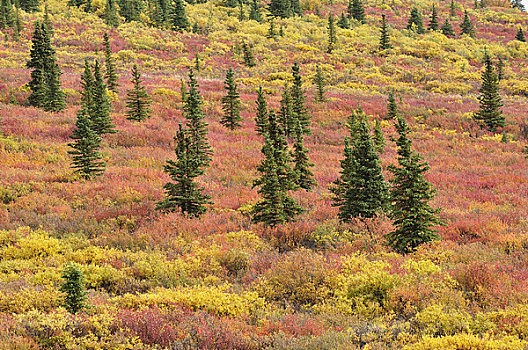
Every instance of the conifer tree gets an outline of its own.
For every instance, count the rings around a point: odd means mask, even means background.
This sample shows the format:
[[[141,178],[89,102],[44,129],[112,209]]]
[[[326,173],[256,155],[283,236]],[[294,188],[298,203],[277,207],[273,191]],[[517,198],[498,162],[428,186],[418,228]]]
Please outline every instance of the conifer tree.
[[[260,23],[263,21],[261,13],[259,6],[259,0],[252,0],[250,9],[249,18],[251,20],[252,20],[256,21]]]
[[[71,166],[78,175],[83,178],[88,179],[101,175],[105,169],[105,164],[102,160],[102,157],[99,150],[101,147],[101,137],[93,129],[93,124],[83,107],[82,106],[77,115],[76,126],[71,137],[75,141],[68,144],[72,149],[67,152],[72,156],[72,166]]]
[[[200,61],[200,57],[199,52],[195,52],[195,56],[194,63],[195,61],[194,68],[196,72],[200,72],[201,68]]]
[[[253,187],[259,187],[258,192],[262,198],[252,209],[252,220],[273,227],[293,220],[302,210],[289,194],[290,190],[298,189],[294,181],[294,174],[290,164],[291,159],[287,148],[287,144],[283,130],[277,120],[274,112],[270,111],[268,115],[267,129],[264,135],[265,141],[262,150],[264,158],[257,169],[261,174],[260,178],[254,181]]]
[[[407,29],[410,30],[416,31],[416,33],[421,34],[425,33],[425,28],[424,30],[422,19],[420,14],[417,8],[415,6],[411,11],[410,17],[408,22]]]
[[[325,85],[324,76],[322,71],[319,65],[317,65],[316,68],[316,73],[314,79],[314,84],[316,87],[316,100],[320,102],[324,102],[325,100],[324,93]]]
[[[391,90],[389,93],[387,104],[387,109],[388,111],[386,119],[394,119],[398,117],[399,117],[399,113],[397,105],[395,99],[394,94]]]
[[[331,13],[328,18],[328,28],[327,26],[328,32],[328,43],[327,52],[331,54],[337,42],[336,31],[333,15]]]
[[[383,153],[385,145],[385,140],[381,126],[380,120],[376,120],[374,130],[374,134],[373,138],[376,149],[379,153]]]
[[[498,58],[497,69],[497,77],[499,83],[503,78],[504,76],[504,63],[502,58],[500,57]]]
[[[12,5],[11,0],[0,0],[0,29],[5,29],[5,28],[13,26],[15,21],[14,16],[12,9]]]
[[[30,52],[30,59],[27,63],[26,66],[31,69],[31,80],[29,83],[31,94],[28,98],[29,104],[36,107],[43,107],[46,97],[45,62],[45,45],[42,30],[42,26],[38,20],[35,24],[32,41],[32,46]]]
[[[284,132],[285,136],[289,137],[293,132],[293,128],[296,123],[295,119],[293,115],[293,103],[290,89],[287,82],[285,85],[283,91],[280,102],[280,108],[277,115],[278,119],[277,119],[281,126]]]
[[[199,164],[201,168],[209,167],[211,160],[212,151],[208,141],[208,124],[204,121],[205,116],[202,110],[202,100],[198,90],[198,85],[191,68],[189,72],[188,91],[184,106],[184,115],[187,120],[187,132],[190,138],[190,148],[194,152],[193,156],[199,160]]]
[[[256,65],[255,60],[253,54],[248,46],[244,41],[242,45],[243,52],[243,56],[244,64],[249,67],[253,67]]]
[[[344,158],[341,163],[341,175],[335,182],[331,190],[334,195],[334,201],[333,205],[339,207],[339,217],[342,222],[350,222],[354,219],[359,218],[360,220],[374,217],[386,208],[388,197],[388,188],[382,173],[378,152],[372,139],[368,125],[363,113],[359,113],[361,116],[357,123],[355,130],[350,129],[350,136],[345,139],[345,143]]]
[[[275,17],[286,18],[290,17],[293,13],[292,5],[292,1],[290,0],[271,0],[269,4],[268,9],[272,16]]]
[[[53,28],[52,23],[49,17],[48,5],[46,2],[44,9],[44,17],[43,22],[46,27],[48,34],[49,32],[50,37],[53,36]]]
[[[348,19],[345,15],[343,11],[341,15],[341,16],[337,24],[340,28],[345,29],[350,29],[350,24]]]
[[[104,48],[105,60],[106,70],[105,74],[106,82],[108,90],[112,91],[117,94],[119,85],[117,82],[118,78],[116,71],[115,65],[113,60],[112,53],[110,46],[108,33],[104,33],[103,40],[104,38]]]
[[[136,64],[134,64],[132,70],[132,77],[133,89],[127,90],[127,103],[126,101],[127,110],[126,114],[128,120],[142,121],[150,117],[150,113],[151,111],[150,107],[151,100],[149,96],[146,91],[145,87],[141,85],[142,81],[141,78],[140,73]]]
[[[515,39],[522,42],[526,42],[526,41],[522,28],[519,28],[515,37]]]
[[[275,23],[273,19],[274,18],[271,18],[269,24],[270,25],[268,30],[267,37],[271,39],[275,39],[277,34],[276,33],[275,27]]]
[[[513,8],[516,8],[520,10],[521,11],[525,11],[525,7],[522,1],[523,0],[510,0],[510,2]]]
[[[363,7],[363,2],[360,0],[352,0],[352,6],[351,17],[357,21],[362,24],[366,23],[364,5]]]
[[[469,16],[467,10],[465,12],[464,19],[460,26],[461,30],[461,34],[465,34],[471,36],[469,37],[474,37],[475,35],[474,28],[472,23],[469,18]]]
[[[302,88],[302,78],[300,74],[300,69],[299,65],[295,62],[292,68],[293,84],[291,89],[292,105],[292,120],[299,120],[302,130],[302,132],[306,135],[312,134],[311,133],[310,127],[312,123],[311,120],[311,116],[305,106],[305,99],[304,92]]]
[[[349,0],[348,2],[347,11],[347,17],[350,19],[354,18],[353,17],[353,0]]]
[[[243,6],[243,2],[241,1],[239,1],[239,13],[238,20],[240,21],[244,21],[245,19],[245,15]]]
[[[87,59],[85,59],[84,71],[81,77],[81,85],[82,89],[81,94],[81,108],[88,112],[91,107],[92,109],[93,103],[94,86],[95,84],[94,77],[92,72],[91,67]]]
[[[448,20],[447,18],[441,28],[442,34],[443,34],[448,37],[454,37],[455,35],[455,33],[452,26]]]
[[[438,238],[437,233],[431,228],[442,223],[437,216],[441,209],[433,209],[428,202],[434,198],[435,192],[430,183],[425,179],[424,175],[429,168],[428,164],[422,161],[422,157],[411,149],[411,142],[408,138],[409,128],[404,119],[399,117],[396,126],[399,136],[396,142],[398,149],[398,166],[390,165],[389,170],[395,175],[391,180],[390,196],[392,203],[390,215],[394,222],[395,230],[386,235],[387,242],[394,250],[400,253],[410,253],[419,245]]]
[[[501,112],[502,100],[498,91],[498,79],[496,73],[495,75],[493,64],[489,54],[486,50],[484,60],[485,69],[482,75],[482,84],[480,90],[480,94],[478,97],[480,107],[479,111],[475,114],[475,119],[483,122],[486,126],[488,130],[494,132],[499,127],[503,127],[505,124],[505,119]]]
[[[301,5],[299,0],[290,0],[290,4],[291,14],[294,16],[301,16],[302,14],[302,10]]]
[[[63,305],[69,313],[75,314],[86,307],[85,303],[87,298],[85,288],[85,282],[83,273],[77,265],[70,263],[66,264],[62,273],[62,277],[64,281],[59,290],[65,293]]]
[[[385,50],[393,48],[392,47],[392,45],[390,41],[390,37],[386,20],[386,17],[384,13],[382,16],[382,24],[381,29],[380,42],[379,46],[381,50]]]
[[[187,91],[185,83],[183,79],[181,79],[180,93],[181,97],[181,101],[184,102],[186,101],[187,95]]]
[[[450,16],[452,17],[456,17],[456,8],[454,0],[451,0],[450,5]]]
[[[93,130],[99,135],[111,133],[116,133],[115,127],[112,123],[112,120],[110,114],[111,107],[109,98],[107,92],[106,85],[103,79],[100,68],[100,63],[96,59],[94,67],[94,75],[93,96],[92,104],[88,110],[88,114],[92,121],[93,125]]]
[[[173,4],[172,10],[171,21],[172,29],[176,30],[181,32],[187,29],[190,25],[188,21],[183,0],[175,0]]]
[[[265,135],[267,128],[268,116],[267,103],[265,99],[263,90],[261,85],[257,91],[257,97],[256,106],[257,108],[255,120],[256,128],[256,132],[261,135]]]
[[[14,39],[15,41],[19,41],[20,39],[20,34],[22,30],[22,26],[23,28],[20,18],[19,9],[20,8],[16,7],[16,14],[14,26]]]
[[[119,25],[119,21],[116,7],[115,0],[106,0],[106,3],[104,15],[105,23],[109,26],[113,27],[117,27]]]
[[[19,4],[20,8],[21,8],[27,12],[31,12],[38,11],[39,7],[39,0],[19,0]]]
[[[212,204],[209,196],[203,193],[203,188],[199,187],[195,180],[196,178],[204,173],[204,164],[202,160],[196,156],[195,142],[191,133],[187,130],[183,130],[180,123],[175,139],[177,143],[175,150],[177,161],[168,160],[164,168],[165,171],[170,177],[173,182],[166,183],[163,187],[166,193],[166,198],[158,203],[157,209],[166,212],[174,212],[179,208],[182,213],[196,218],[206,212],[205,204]]]
[[[436,7],[433,2],[432,12],[430,21],[428,29],[433,31],[437,31],[439,28],[438,16],[437,12]]]
[[[55,52],[53,49],[53,53],[50,57],[50,59],[48,62],[49,65],[45,73],[45,78],[47,82],[46,91],[46,97],[43,105],[43,109],[47,111],[57,112],[62,110],[66,108],[65,95],[61,88],[60,78],[61,72],[55,58]],[[51,46],[48,47],[51,49]]]
[[[296,120],[296,122],[294,134],[295,140],[294,140],[292,156],[294,164],[293,170],[295,177],[295,181],[298,186],[303,189],[309,191],[317,184],[313,178],[314,174],[310,169],[314,164],[309,162],[308,154],[309,152],[304,145],[304,136],[299,120]]]
[[[222,100],[224,115],[221,121],[221,124],[232,130],[233,130],[241,126],[240,122],[242,119],[240,115],[240,106],[241,104],[240,97],[235,79],[233,70],[229,68],[226,74],[226,77],[224,83],[227,94],[222,98]]]

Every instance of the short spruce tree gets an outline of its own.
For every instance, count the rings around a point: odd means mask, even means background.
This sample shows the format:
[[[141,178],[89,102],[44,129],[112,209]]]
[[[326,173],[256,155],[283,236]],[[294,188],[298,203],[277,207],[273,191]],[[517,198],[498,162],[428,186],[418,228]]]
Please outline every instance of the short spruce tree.
[[[522,28],[519,28],[515,37],[515,39],[522,42],[526,42],[526,39],[523,32]]]
[[[115,127],[112,123],[112,119],[110,115],[111,106],[107,91],[106,85],[102,76],[100,63],[96,59],[94,67],[94,78],[92,98],[92,103],[89,107],[87,112],[93,123],[93,130],[100,135],[114,133],[116,133]]]
[[[172,10],[171,21],[172,29],[176,30],[181,32],[188,29],[190,26],[189,21],[188,21],[183,0],[175,0],[173,4]]]
[[[226,95],[222,97],[222,101],[223,109],[224,114],[221,120],[221,124],[230,129],[233,130],[241,126],[240,122],[242,119],[240,115],[240,108],[241,104],[240,97],[232,68],[229,68],[226,74],[226,77],[224,83],[225,85]]]
[[[362,24],[366,23],[365,12],[364,6],[362,0],[352,0],[352,2],[351,17],[357,21]]]
[[[432,11],[430,20],[429,24],[428,29],[433,31],[437,31],[439,28],[438,16],[436,7],[434,3],[433,4]]]
[[[112,91],[117,94],[119,91],[118,89],[119,85],[117,82],[118,79],[110,45],[108,33],[104,33],[103,39],[104,47],[105,61],[106,69],[105,74],[106,82],[108,90]]]
[[[134,64],[132,70],[132,78],[133,88],[127,91],[127,96],[126,105],[127,109],[126,114],[128,120],[142,121],[150,117],[150,113],[151,111],[150,106],[151,100],[145,88],[142,84],[141,76],[138,68],[136,64]]]
[[[460,26],[461,32],[461,34],[463,34],[473,37],[475,36],[475,32],[473,24],[470,19],[468,13],[466,9],[463,21]]]
[[[442,34],[448,37],[454,37],[455,35],[455,33],[451,24],[448,19],[445,19],[445,21],[441,28],[441,30]]]
[[[387,50],[392,48],[392,46],[388,29],[388,25],[387,23],[385,14],[383,14],[382,17],[381,31],[380,40],[379,46],[380,50]]]
[[[299,120],[296,120],[296,124],[294,133],[294,137],[295,137],[293,146],[292,157],[294,164],[293,170],[295,177],[295,182],[300,188],[308,191],[312,190],[316,183],[314,179],[314,175],[310,168],[313,167],[314,164],[309,161],[308,155],[309,151],[304,145],[304,136]]]
[[[63,305],[70,313],[75,314],[87,307],[86,306],[87,294],[85,288],[85,282],[83,273],[77,265],[68,262],[65,266],[62,272],[63,283],[59,290],[64,293]]]
[[[334,19],[332,14],[330,14],[328,18],[328,28],[327,26],[328,32],[328,40],[327,53],[331,53],[334,49],[337,42],[336,31]]]
[[[474,116],[475,119],[484,123],[489,131],[495,132],[499,127],[503,127],[505,124],[505,119],[501,111],[502,104],[502,100],[498,91],[499,80],[494,70],[492,59],[486,50],[484,58],[484,62],[485,68],[482,74],[482,84],[480,89],[480,93],[478,97],[480,109]]]
[[[316,67],[316,73],[313,82],[316,88],[316,100],[319,102],[324,102],[325,100],[325,95],[324,97],[325,89],[325,79],[322,71],[320,66],[318,64]]]
[[[259,135],[263,135],[267,132],[268,113],[267,104],[262,87],[260,85],[257,91],[256,110],[255,122],[256,126],[256,131]]]
[[[293,83],[291,88],[292,108],[292,120],[299,120],[301,125],[302,131],[305,135],[311,135],[311,130],[310,128],[312,123],[311,116],[305,106],[305,97],[304,92],[302,88],[302,78],[300,74],[300,66],[295,62],[292,68]]]
[[[410,17],[408,22],[407,27],[408,30],[412,30],[419,34],[421,34],[425,33],[425,30],[423,25],[422,18],[419,11],[415,6],[411,11]]]

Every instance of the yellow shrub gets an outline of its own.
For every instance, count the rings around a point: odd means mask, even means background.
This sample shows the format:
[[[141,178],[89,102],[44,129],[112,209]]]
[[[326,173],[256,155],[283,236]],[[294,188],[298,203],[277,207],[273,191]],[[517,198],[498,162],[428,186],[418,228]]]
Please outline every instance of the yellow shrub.
[[[510,336],[495,340],[488,337],[484,338],[480,338],[474,335],[466,334],[458,334],[458,335],[436,338],[426,337],[418,343],[404,347],[404,350],[517,350],[524,349],[528,344],[515,337],[510,337]]]

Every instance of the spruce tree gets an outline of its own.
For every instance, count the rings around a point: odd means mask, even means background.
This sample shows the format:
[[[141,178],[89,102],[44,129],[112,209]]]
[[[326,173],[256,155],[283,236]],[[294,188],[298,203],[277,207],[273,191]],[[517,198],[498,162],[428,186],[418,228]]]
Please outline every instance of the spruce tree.
[[[522,28],[519,28],[515,37],[515,39],[522,42],[526,42],[526,41]]]
[[[187,121],[187,132],[190,138],[190,147],[194,154],[192,155],[198,159],[200,167],[203,168],[208,167],[211,161],[212,151],[208,141],[208,124],[204,121],[205,116],[202,110],[202,100],[198,90],[198,84],[194,76],[194,72],[191,68],[189,72],[188,92],[183,109],[184,109],[183,113]]]
[[[187,91],[185,83],[183,79],[181,79],[180,84],[181,82],[180,88],[181,102],[185,102],[187,97]]]
[[[386,119],[395,119],[399,117],[399,113],[397,104],[395,100],[394,93],[391,91],[389,94],[387,102],[387,109],[388,111]]]
[[[49,32],[50,37],[53,36],[53,28],[52,23],[49,17],[48,5],[46,2],[44,9],[44,14],[43,23],[46,27],[48,34]]]
[[[112,91],[118,95],[118,90],[119,84],[117,83],[118,77],[116,71],[115,65],[113,60],[112,53],[110,46],[108,33],[104,33],[103,40],[104,38],[104,48],[105,60],[106,70],[105,74],[106,82],[108,90]]]
[[[293,133],[294,127],[296,124],[295,118],[293,115],[293,103],[290,89],[287,82],[285,84],[283,91],[280,102],[280,107],[277,116],[280,124],[284,132],[285,136],[289,136]]]
[[[248,67],[253,67],[256,65],[254,57],[252,52],[251,51],[249,46],[244,42],[243,42],[242,46],[243,52],[243,56],[244,64]]]
[[[19,4],[20,8],[21,8],[27,12],[34,12],[39,10],[39,5],[40,1],[38,0],[19,0]]]
[[[85,59],[84,71],[81,77],[81,85],[82,89],[81,94],[81,108],[88,112],[93,105],[94,84],[95,85],[94,77],[92,72],[91,67],[87,59]]]
[[[316,68],[316,73],[313,81],[316,88],[316,100],[319,102],[324,102],[325,100],[324,92],[325,88],[325,81],[323,73],[319,65],[317,65]]]
[[[510,2],[513,8],[516,8],[520,10],[521,11],[525,11],[525,7],[522,1],[523,0],[510,0]]]
[[[345,15],[343,11],[341,15],[341,16],[337,24],[338,26],[339,27],[343,29],[350,29],[350,24],[348,19]]]
[[[20,34],[23,28],[23,26],[20,19],[19,9],[20,8],[16,7],[16,14],[14,26],[14,39],[15,41],[19,41],[20,39]]]
[[[274,18],[271,18],[269,24],[268,32],[267,33],[267,37],[270,39],[275,39],[277,34],[276,33],[275,27],[275,23],[273,19]]]
[[[27,68],[32,69],[31,74],[31,80],[28,85],[30,86],[31,93],[28,99],[29,104],[36,107],[43,107],[46,97],[46,89],[45,68],[46,70],[45,63],[46,57],[45,46],[41,23],[36,20],[32,40],[32,46],[30,52],[30,60],[26,63]]]
[[[101,143],[101,138],[93,128],[93,124],[88,115],[82,106],[77,115],[76,126],[71,137],[75,141],[68,144],[72,149],[67,152],[72,156],[72,166],[71,166],[78,175],[83,178],[88,179],[101,175],[105,169],[105,164],[100,153]]]
[[[336,31],[333,15],[331,13],[328,18],[328,28],[327,26],[328,32],[328,43],[327,52],[331,54],[337,42]]]
[[[430,22],[428,28],[429,30],[436,31],[439,29],[438,15],[437,12],[436,7],[433,2],[432,12]]]
[[[353,4],[353,0],[349,0],[348,2],[347,11],[347,17],[350,19],[354,18],[353,17],[353,9],[354,5]]]
[[[201,68],[200,61],[200,57],[199,52],[195,52],[195,56],[194,63],[195,61],[194,68],[196,72],[200,72]]]
[[[390,165],[389,170],[395,175],[391,180],[390,198],[392,203],[390,216],[393,220],[395,230],[386,235],[387,242],[394,250],[400,253],[410,253],[419,245],[438,238],[437,233],[431,228],[442,223],[437,216],[441,209],[433,209],[428,202],[434,198],[435,192],[430,183],[425,179],[424,175],[429,168],[428,164],[422,161],[422,157],[411,149],[411,142],[408,137],[409,127],[403,118],[399,117],[396,127],[399,137],[396,142],[398,149],[398,166]]]
[[[175,139],[177,143],[175,150],[177,161],[168,160],[164,168],[165,171],[170,177],[173,182],[166,183],[163,187],[166,193],[166,198],[158,203],[157,209],[166,212],[174,212],[179,208],[182,213],[190,216],[197,217],[206,212],[205,204],[212,204],[209,196],[203,193],[203,189],[199,187],[195,180],[196,178],[204,173],[204,164],[202,160],[196,156],[195,142],[191,133],[187,130],[183,130],[180,123]]]
[[[85,282],[83,273],[77,265],[68,262],[65,266],[62,272],[62,277],[64,281],[59,290],[65,293],[63,301],[63,305],[69,313],[75,314],[86,307],[85,303],[87,298],[85,288]]]
[[[256,128],[256,132],[260,135],[264,135],[267,129],[268,115],[267,103],[265,99],[263,90],[261,85],[257,91],[256,109],[257,108],[255,120]]]
[[[242,125],[239,123],[242,119],[240,115],[240,108],[241,104],[240,97],[235,79],[233,70],[229,68],[226,74],[226,77],[224,82],[225,86],[226,94],[222,99],[222,102],[224,114],[221,120],[221,124],[232,130],[234,130]]]
[[[376,120],[374,129],[374,133],[373,140],[375,145],[378,152],[379,153],[383,153],[385,145],[385,140],[381,126],[380,120]]]
[[[238,20],[240,21],[244,21],[245,19],[245,15],[243,6],[243,2],[241,1],[239,1],[239,13]]]
[[[183,0],[175,0],[173,4],[171,19],[172,30],[173,29],[181,32],[187,29],[190,25],[188,21]]]
[[[291,89],[292,105],[292,120],[299,120],[301,125],[302,131],[305,135],[311,134],[310,125],[311,127],[311,116],[305,106],[305,99],[304,92],[302,88],[302,78],[300,74],[300,69],[299,65],[295,62],[292,68],[293,84]]]
[[[339,217],[342,222],[350,222],[354,219],[358,218],[362,220],[375,217],[386,208],[388,197],[388,188],[383,176],[379,158],[379,154],[374,143],[365,117],[363,115],[357,123],[356,133],[350,130],[350,135],[345,141],[344,159],[341,163],[341,175],[335,182],[331,190],[334,195],[334,201],[333,205],[339,207]]]
[[[498,58],[497,69],[497,77],[499,83],[504,77],[504,63],[502,58],[500,57]]]
[[[469,16],[467,10],[465,12],[464,19],[460,26],[461,30],[461,34],[465,34],[471,36],[469,37],[474,37],[475,35],[475,33],[473,25],[469,18]]]
[[[259,187],[258,192],[261,196],[261,200],[254,206],[251,212],[253,221],[262,223],[271,227],[291,221],[299,214],[302,210],[289,194],[290,190],[298,189],[294,181],[294,174],[290,164],[291,159],[287,148],[287,144],[283,130],[277,120],[274,112],[270,111],[268,115],[267,131],[264,135],[265,141],[262,151],[264,158],[257,169],[261,174],[260,178],[254,181],[253,187]]]
[[[115,0],[106,0],[106,3],[104,15],[105,23],[109,26],[113,27],[117,27],[119,25],[119,21],[116,7]]]
[[[448,37],[454,37],[455,35],[455,33],[452,26],[448,20],[447,18],[441,28],[442,34]]]
[[[352,4],[351,17],[357,21],[362,24],[366,23],[364,5],[363,7],[363,2],[360,0],[352,0]]]
[[[15,22],[15,16],[12,9],[12,5],[11,0],[0,0],[0,29],[5,29],[5,28],[13,26]]]
[[[392,45],[390,41],[390,37],[388,29],[388,25],[386,21],[386,17],[384,13],[382,16],[382,24],[381,29],[380,42],[379,46],[381,50],[387,50],[392,48]]]
[[[133,88],[127,91],[127,99],[126,104],[127,110],[126,114],[128,120],[142,121],[150,117],[150,113],[151,111],[150,107],[151,99],[147,93],[145,88],[142,84],[140,73],[136,64],[134,64],[132,70],[132,78]]]
[[[304,145],[304,136],[299,120],[296,120],[296,123],[294,133],[295,140],[293,146],[292,158],[294,163],[293,171],[295,176],[295,181],[298,186],[303,189],[309,191],[317,184],[313,178],[314,175],[310,168],[315,164],[309,162],[308,154],[309,152]]]
[[[251,20],[252,20],[256,21],[260,23],[263,21],[261,13],[259,6],[259,0],[252,0],[250,9],[249,18]]]
[[[93,95],[92,105],[89,107],[88,112],[93,124],[93,129],[99,135],[111,133],[116,133],[115,127],[112,123],[112,120],[110,114],[111,107],[109,97],[108,97],[106,85],[103,79],[100,68],[100,63],[96,59],[94,67],[94,76]]]
[[[419,34],[421,34],[425,33],[425,28],[424,30],[422,19],[420,14],[417,8],[415,6],[411,11],[411,12],[407,27],[408,30],[412,30]]]
[[[456,17],[456,8],[454,0],[451,0],[450,5],[450,16],[452,17]]]
[[[301,5],[299,0],[289,0],[291,13],[294,16],[301,16],[302,14],[302,10]]]
[[[268,6],[269,11],[273,17],[287,18],[291,16],[293,12],[292,7],[292,1],[290,0],[271,0]]]
[[[496,73],[495,75],[493,64],[489,54],[486,50],[484,60],[485,69],[482,75],[482,84],[480,90],[480,94],[478,97],[480,107],[478,112],[474,116],[475,119],[484,123],[489,131],[495,132],[498,127],[503,127],[505,124],[505,119],[501,111],[501,107],[503,106],[501,98],[498,91],[498,79]]]

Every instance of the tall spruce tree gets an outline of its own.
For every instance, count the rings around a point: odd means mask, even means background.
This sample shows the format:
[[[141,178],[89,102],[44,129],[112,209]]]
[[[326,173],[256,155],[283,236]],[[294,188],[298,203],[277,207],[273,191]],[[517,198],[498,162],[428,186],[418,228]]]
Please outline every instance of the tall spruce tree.
[[[380,42],[379,46],[381,50],[387,50],[392,48],[392,46],[388,29],[388,25],[387,23],[385,14],[382,14],[382,24],[381,29]]]
[[[515,37],[515,39],[522,42],[526,42],[526,39],[523,32],[522,28],[519,27],[517,33]]]
[[[110,45],[108,33],[104,33],[103,39],[104,47],[105,61],[106,69],[105,74],[106,82],[108,90],[112,91],[117,94],[120,91],[118,90],[119,84],[117,83],[118,77],[116,71],[115,65],[113,60],[112,53]]]
[[[309,161],[308,155],[309,151],[304,145],[304,136],[299,120],[296,120],[296,123],[294,133],[295,140],[293,146],[292,158],[294,163],[293,171],[295,176],[295,181],[298,186],[303,189],[309,191],[317,184],[314,179],[314,175],[310,168],[313,167],[314,164]]]
[[[334,201],[333,205],[339,207],[339,217],[342,222],[350,222],[354,219],[358,219],[362,220],[372,218],[376,216],[386,208],[388,199],[388,187],[383,176],[379,158],[379,154],[374,143],[365,117],[363,116],[357,121],[356,132],[350,131],[350,135],[345,141],[344,158],[341,163],[341,175],[335,182],[331,190],[334,195]]]
[[[302,88],[302,78],[300,74],[300,68],[296,61],[292,67],[293,84],[291,89],[292,105],[292,120],[299,120],[301,125],[302,131],[305,135],[311,135],[311,130],[310,128],[312,123],[310,114],[305,106],[305,99],[304,92]]]
[[[81,94],[81,107],[87,112],[92,108],[94,96],[93,98],[95,82],[91,67],[88,60],[85,58],[84,71],[81,77],[81,85],[82,89]]]
[[[102,76],[99,61],[96,59],[94,67],[94,80],[92,100],[92,105],[89,107],[88,112],[93,124],[93,130],[97,132],[100,135],[112,133],[116,133],[115,127],[112,123],[112,119],[110,115],[111,106],[107,91],[106,85]]]
[[[327,52],[330,53],[333,51],[337,42],[336,31],[333,15],[331,13],[328,18],[328,28],[327,26],[328,32],[328,41]]]
[[[443,34],[448,37],[454,37],[455,35],[453,28],[448,19],[445,19],[445,21],[441,28],[442,34]]]
[[[352,0],[352,2],[351,17],[357,21],[362,24],[366,23],[365,15],[365,11],[363,3],[361,0]]]
[[[349,19],[345,16],[344,12],[342,12],[341,16],[338,22],[337,23],[338,27],[339,27],[343,29],[350,29],[350,24]]]
[[[298,189],[294,181],[295,175],[290,165],[291,158],[290,157],[285,136],[280,124],[278,123],[274,111],[268,112],[268,120],[266,133],[264,134],[265,142],[262,148],[264,158],[257,169],[261,174],[260,178],[254,181],[253,187],[259,187],[258,192],[262,197],[260,201],[256,203],[251,212],[253,221],[262,223],[271,227],[291,221],[299,214],[303,211],[289,194],[290,190]]]
[[[177,161],[168,160],[164,168],[165,171],[170,177],[173,182],[166,183],[163,187],[166,193],[166,197],[158,203],[157,209],[166,212],[174,212],[179,208],[182,213],[196,218],[206,212],[206,204],[212,204],[208,195],[203,193],[203,188],[199,187],[195,180],[196,178],[204,173],[204,164],[202,160],[196,156],[195,142],[191,133],[183,129],[180,123],[175,139],[177,143],[175,150]]]
[[[190,138],[190,147],[193,152],[193,156],[198,159],[200,167],[207,168],[211,161],[212,150],[208,140],[208,124],[204,121],[205,116],[202,110],[202,100],[198,90],[198,84],[194,76],[194,72],[191,68],[189,72],[188,92],[183,109],[184,109],[183,113],[187,121],[187,132]]]
[[[425,31],[420,13],[416,7],[414,7],[411,11],[410,17],[408,22],[407,27],[408,30],[412,30],[419,34],[421,34],[425,33]]]
[[[411,149],[411,141],[408,137],[409,127],[403,118],[399,117],[396,126],[399,136],[396,142],[398,149],[398,166],[392,165],[388,168],[394,176],[391,180],[390,196],[392,203],[390,215],[394,222],[395,230],[386,235],[387,242],[394,250],[400,253],[409,253],[421,244],[438,238],[437,233],[431,228],[442,223],[437,216],[441,209],[433,209],[428,203],[435,197],[435,191],[431,184],[425,179],[424,175],[429,168],[428,164],[422,161],[422,157]]]
[[[115,0],[106,0],[106,3],[104,15],[105,23],[109,26],[113,27],[117,27],[119,24],[119,19],[117,13],[116,5]]]
[[[267,129],[268,115],[267,103],[265,99],[263,90],[261,85],[257,91],[256,109],[257,108],[255,120],[256,128],[256,132],[260,135],[264,135]]]
[[[380,120],[376,120],[375,123],[373,139],[376,149],[378,153],[383,153],[385,145],[385,140],[381,126]]]
[[[242,44],[243,54],[243,58],[244,64],[248,67],[253,67],[256,65],[254,57],[252,52],[250,48],[246,42],[243,42]]]
[[[11,1],[12,0],[0,0],[0,29],[5,29],[5,28],[14,26],[15,22],[15,15],[13,11],[13,7]]]
[[[316,100],[319,102],[324,102],[325,100],[324,91],[325,93],[325,79],[322,71],[320,66],[318,64],[316,67],[316,73],[313,81],[316,88]]]
[[[185,6],[183,0],[175,0],[173,4],[172,10],[171,21],[172,29],[176,30],[181,32],[188,29],[190,25],[186,15]]]
[[[240,123],[242,119],[240,115],[240,108],[241,104],[240,97],[232,68],[229,68],[226,74],[226,77],[224,83],[225,85],[226,95],[222,97],[222,102],[224,114],[221,120],[221,124],[232,130],[234,130],[242,125]]]
[[[473,24],[470,19],[468,13],[466,9],[463,21],[460,26],[461,30],[461,34],[465,34],[471,37],[474,37],[475,35]]]
[[[268,6],[268,9],[271,15],[271,16],[275,17],[286,18],[290,17],[293,13],[292,5],[292,1],[290,0],[271,0]]]
[[[134,64],[132,70],[132,78],[133,88],[127,91],[127,99],[126,104],[127,110],[126,114],[128,120],[142,121],[150,117],[150,113],[151,111],[150,106],[151,100],[145,88],[142,84],[141,76],[138,68],[136,64]]]
[[[15,41],[19,41],[20,39],[20,34],[23,28],[23,26],[20,18],[19,7],[16,7],[15,14],[14,33],[14,39]]]
[[[503,127],[505,124],[505,119],[501,111],[502,104],[502,100],[497,89],[499,84],[497,75],[495,74],[492,60],[488,52],[486,50],[484,57],[485,70],[482,74],[482,84],[480,90],[480,94],[478,97],[480,107],[478,112],[474,116],[475,119],[484,123],[489,131],[495,132],[498,127]]]
[[[297,124],[293,115],[293,103],[290,89],[287,82],[285,84],[280,102],[280,107],[278,113],[277,112],[278,121],[280,124],[284,133],[287,137],[293,133],[294,127]]]
[[[400,116],[399,115],[398,107],[395,99],[394,94],[391,90],[388,95],[387,106],[387,111],[388,111],[386,119],[395,119]]]
[[[429,30],[436,31],[438,30],[440,25],[439,26],[437,10],[435,4],[433,3],[432,11],[430,21],[428,28]]]
[[[256,21],[260,23],[263,21],[259,5],[259,0],[252,0],[251,3],[249,17],[250,20],[252,20]]]
[[[450,16],[452,17],[456,17],[456,8],[454,0],[451,0],[449,8],[450,8]]]
[[[83,273],[77,265],[68,262],[65,266],[62,272],[63,283],[60,288],[61,292],[65,293],[62,303],[66,310],[73,314],[77,313],[86,307],[87,294],[85,290],[85,281]]]

